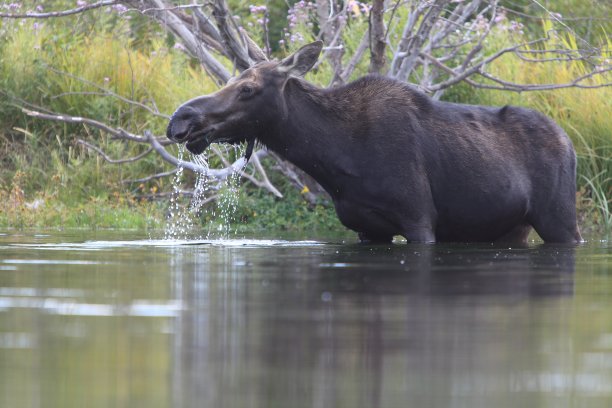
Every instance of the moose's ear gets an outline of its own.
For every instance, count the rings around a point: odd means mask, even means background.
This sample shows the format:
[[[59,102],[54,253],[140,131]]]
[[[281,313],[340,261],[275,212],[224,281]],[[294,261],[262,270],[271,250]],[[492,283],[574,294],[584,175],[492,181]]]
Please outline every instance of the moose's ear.
[[[315,65],[323,46],[323,41],[315,41],[315,42],[305,45],[293,54],[287,57],[281,61],[278,67],[279,71],[288,73],[289,75],[302,77]]]

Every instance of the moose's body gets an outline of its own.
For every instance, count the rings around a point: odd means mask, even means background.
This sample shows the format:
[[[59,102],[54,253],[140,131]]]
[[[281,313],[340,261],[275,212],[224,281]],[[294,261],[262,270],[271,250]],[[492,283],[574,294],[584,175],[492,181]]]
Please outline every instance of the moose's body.
[[[492,108],[435,101],[409,85],[383,77],[368,76],[338,88],[320,89],[301,79],[286,74],[282,64],[289,66],[286,71],[300,67],[299,53],[278,64],[266,62],[244,72],[238,79],[216,94],[192,100],[177,110],[168,128],[168,136],[174,140],[187,140],[187,148],[198,153],[213,141],[233,142],[258,140],[312,176],[330,194],[342,223],[360,234],[361,240],[388,242],[397,234],[411,241],[525,241],[532,225],[546,242],[575,242],[581,239],[576,225],[575,204],[575,154],[570,140],[560,127],[539,113],[516,107]],[[250,88],[248,97],[244,97],[244,83]]]

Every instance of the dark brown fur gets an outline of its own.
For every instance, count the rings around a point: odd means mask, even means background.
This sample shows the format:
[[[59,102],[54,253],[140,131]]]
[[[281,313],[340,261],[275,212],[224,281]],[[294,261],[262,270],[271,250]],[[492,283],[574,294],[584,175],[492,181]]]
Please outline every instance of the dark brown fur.
[[[186,143],[189,150],[199,154],[212,142],[234,143],[258,140],[314,177],[332,197],[339,217],[343,224],[359,233],[363,241],[389,242],[394,235],[401,235],[410,241],[496,241],[525,242],[532,226],[546,242],[574,243],[582,240],[576,224],[575,203],[575,153],[571,142],[563,130],[547,117],[531,110],[515,107],[492,108],[435,101],[409,85],[383,77],[367,76],[345,86],[322,90],[294,75],[304,75],[319,55],[314,43],[279,63],[264,62],[248,70],[217,93],[187,102],[176,111],[168,127],[168,138]]]

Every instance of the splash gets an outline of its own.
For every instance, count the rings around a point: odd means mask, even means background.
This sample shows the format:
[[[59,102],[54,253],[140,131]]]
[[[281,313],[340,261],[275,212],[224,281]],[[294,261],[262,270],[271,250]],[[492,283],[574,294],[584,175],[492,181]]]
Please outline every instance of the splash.
[[[180,144],[178,157],[179,161],[178,168],[172,182],[172,192],[169,209],[164,232],[164,240],[171,240],[227,239],[231,236],[236,234],[236,229],[232,230],[238,204],[241,169],[231,172],[225,179],[221,180],[209,176],[210,165],[206,154],[191,156],[191,162],[203,168],[204,172],[197,173],[193,191],[189,203],[185,206],[183,197],[185,193],[180,189],[183,183],[184,173],[183,159],[185,150],[184,146]],[[233,146],[233,157],[240,157],[244,156],[244,148],[240,146]],[[201,220],[207,220],[207,225],[202,226]],[[231,155],[226,146],[226,157]],[[214,202],[216,205],[206,205]]]

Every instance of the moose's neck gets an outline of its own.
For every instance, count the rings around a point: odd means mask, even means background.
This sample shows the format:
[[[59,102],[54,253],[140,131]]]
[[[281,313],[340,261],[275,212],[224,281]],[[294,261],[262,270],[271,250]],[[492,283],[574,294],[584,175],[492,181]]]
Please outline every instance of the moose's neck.
[[[290,79],[285,87],[286,119],[279,124],[278,131],[267,140],[261,140],[270,148],[313,177],[333,196],[340,193],[342,181],[349,177],[355,177],[359,175],[356,167],[352,165],[352,160],[350,136],[353,132],[351,128],[355,125],[346,113],[354,110],[344,106],[345,101],[337,97],[336,90],[326,90],[317,88],[307,82],[295,79]]]

